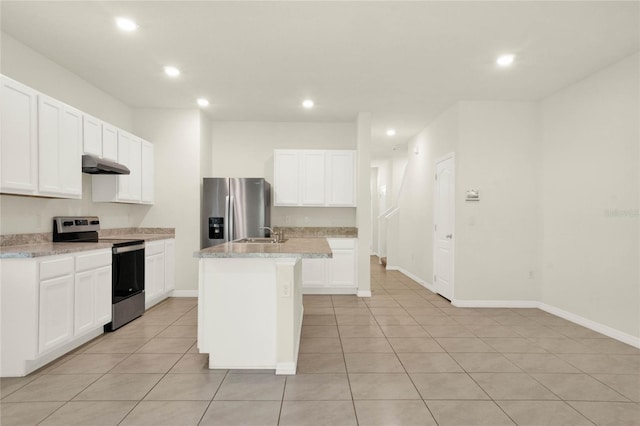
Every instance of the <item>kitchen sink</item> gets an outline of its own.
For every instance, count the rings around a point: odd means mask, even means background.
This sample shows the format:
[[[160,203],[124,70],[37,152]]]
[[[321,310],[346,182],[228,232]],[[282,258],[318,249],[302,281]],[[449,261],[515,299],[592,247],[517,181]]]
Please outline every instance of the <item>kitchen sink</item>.
[[[286,239],[278,242],[273,238],[263,238],[258,237],[254,238],[245,238],[234,241],[232,242],[234,243],[238,243],[259,244],[276,244],[283,243],[287,240]]]

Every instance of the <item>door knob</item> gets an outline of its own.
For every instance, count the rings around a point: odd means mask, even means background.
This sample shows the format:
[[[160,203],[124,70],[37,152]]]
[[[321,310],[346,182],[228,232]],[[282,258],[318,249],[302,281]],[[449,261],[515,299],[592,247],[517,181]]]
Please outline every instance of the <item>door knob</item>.
[[[447,234],[445,238],[450,239],[452,239],[452,234]]]

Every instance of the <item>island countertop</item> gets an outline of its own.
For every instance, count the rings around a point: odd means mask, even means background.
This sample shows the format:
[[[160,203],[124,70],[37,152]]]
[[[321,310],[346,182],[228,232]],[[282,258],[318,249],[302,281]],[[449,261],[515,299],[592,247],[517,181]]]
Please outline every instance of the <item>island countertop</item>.
[[[231,242],[203,249],[194,253],[194,257],[201,258],[281,258],[287,257],[302,258],[328,258],[332,257],[332,252],[330,246],[325,238],[290,238],[283,243],[274,244],[237,243]]]

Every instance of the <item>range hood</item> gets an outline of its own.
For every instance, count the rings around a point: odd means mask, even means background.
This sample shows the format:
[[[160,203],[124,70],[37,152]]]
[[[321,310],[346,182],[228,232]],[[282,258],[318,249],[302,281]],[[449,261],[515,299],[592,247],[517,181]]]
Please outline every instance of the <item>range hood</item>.
[[[82,172],[89,174],[100,174],[123,175],[130,175],[130,170],[126,166],[106,159],[103,159],[93,155],[86,154],[82,156]]]

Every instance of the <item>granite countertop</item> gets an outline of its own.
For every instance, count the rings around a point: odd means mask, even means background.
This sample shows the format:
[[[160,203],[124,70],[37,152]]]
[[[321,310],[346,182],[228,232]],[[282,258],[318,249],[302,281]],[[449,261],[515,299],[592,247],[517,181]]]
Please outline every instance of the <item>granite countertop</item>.
[[[332,257],[332,252],[328,243],[325,238],[290,238],[283,243],[273,244],[235,243],[231,242],[212,247],[207,248],[194,253],[194,257],[201,258],[282,258],[286,257],[307,258],[328,258]]]
[[[51,242],[51,233],[25,234],[6,235],[1,237],[0,258],[32,258],[103,249],[111,249],[113,245],[108,239],[137,239],[147,241],[170,239],[175,238],[175,232],[173,228],[123,228],[103,230],[99,231],[99,237],[104,240],[97,242],[80,243],[58,242]]]
[[[0,258],[31,258],[64,254],[78,252],[112,248],[112,243],[105,242],[99,243],[63,243],[44,242],[32,244],[20,245],[0,247]]]
[[[140,234],[119,234],[113,235],[101,236],[100,241],[107,241],[111,239],[131,239],[149,241],[163,240],[168,239],[172,239],[176,237],[172,234],[155,234],[144,233]]]

